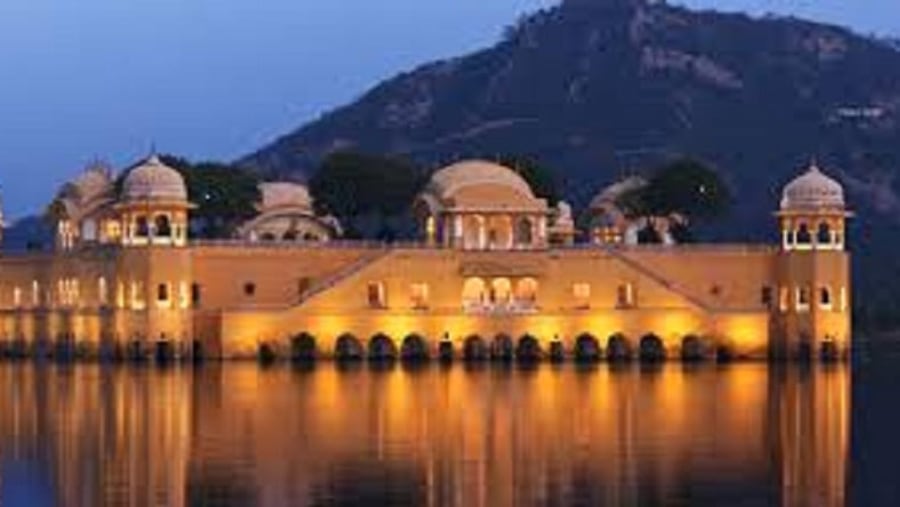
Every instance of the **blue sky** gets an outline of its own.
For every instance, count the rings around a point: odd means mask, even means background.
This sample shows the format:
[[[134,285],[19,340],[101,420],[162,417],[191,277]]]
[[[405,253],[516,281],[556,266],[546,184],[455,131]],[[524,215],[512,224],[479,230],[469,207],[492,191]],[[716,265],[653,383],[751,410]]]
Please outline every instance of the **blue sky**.
[[[557,3],[553,0],[0,0],[0,181],[7,216],[19,216],[39,209],[52,195],[58,185],[98,156],[119,166],[146,154],[152,147],[193,157],[230,159],[247,152],[335,106],[351,100],[380,79],[432,59],[460,54],[492,43],[520,13]],[[849,25],[861,31],[900,34],[900,3],[896,0],[684,0],[686,4],[730,10],[789,13]]]

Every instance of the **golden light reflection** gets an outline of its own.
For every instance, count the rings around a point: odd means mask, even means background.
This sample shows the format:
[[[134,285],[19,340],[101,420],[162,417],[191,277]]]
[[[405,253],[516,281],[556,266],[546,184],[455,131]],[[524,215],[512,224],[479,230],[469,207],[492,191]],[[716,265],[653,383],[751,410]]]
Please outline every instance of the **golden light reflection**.
[[[251,365],[210,366],[196,371],[80,367],[69,370],[0,364],[0,435],[4,461],[43,460],[39,468],[57,479],[51,493],[60,501],[76,498],[88,505],[181,505],[227,499],[254,505],[310,504],[322,499],[365,498],[417,505],[499,506],[541,503],[660,504],[687,504],[686,491],[726,504],[738,493],[748,504],[765,504],[777,497],[785,505],[844,505],[846,487],[850,400],[848,368],[778,369],[755,363],[724,368],[670,364],[654,368],[634,366],[585,368],[543,366],[532,368],[342,367],[329,363],[308,369],[261,369]]]

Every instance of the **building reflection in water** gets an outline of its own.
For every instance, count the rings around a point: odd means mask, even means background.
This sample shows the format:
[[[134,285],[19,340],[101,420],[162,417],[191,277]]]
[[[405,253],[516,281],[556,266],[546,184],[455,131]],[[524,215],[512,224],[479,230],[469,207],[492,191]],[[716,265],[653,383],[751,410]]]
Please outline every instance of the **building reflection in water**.
[[[341,368],[325,363],[307,371],[233,364],[194,371],[77,366],[69,368],[0,365],[0,505],[6,507],[19,498],[53,497],[56,505],[445,505],[474,506],[560,504],[723,504],[844,505],[850,412],[849,368],[782,369],[752,364],[728,367],[668,365],[658,369],[597,367],[589,370],[544,366],[529,370],[496,368]]]

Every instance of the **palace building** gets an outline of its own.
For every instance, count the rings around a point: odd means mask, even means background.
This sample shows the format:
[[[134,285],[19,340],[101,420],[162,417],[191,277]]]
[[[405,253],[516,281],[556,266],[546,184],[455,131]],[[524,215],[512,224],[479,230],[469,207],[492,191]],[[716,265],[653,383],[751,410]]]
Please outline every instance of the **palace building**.
[[[847,357],[851,341],[851,280],[845,233],[846,210],[842,186],[813,165],[785,187],[776,219],[781,234],[773,245],[675,244],[667,230],[682,217],[664,217],[639,223],[628,219],[615,205],[617,194],[645,183],[633,177],[601,191],[590,205],[591,231],[577,231],[571,208],[563,202],[551,207],[514,170],[486,161],[466,161],[438,170],[412,205],[423,232],[419,242],[378,243],[341,240],[342,228],[335,218],[317,215],[306,187],[284,182],[262,184],[258,216],[241,226],[232,240],[200,241],[189,238],[192,205],[181,174],[153,156],[124,173],[118,185],[111,169],[95,165],[63,188],[54,204],[57,221],[55,250],[0,256],[0,345],[7,356],[57,355],[93,357],[267,357],[373,359],[434,357],[591,359],[640,357],[648,359]],[[636,229],[651,224],[658,229],[663,244],[636,245]]]

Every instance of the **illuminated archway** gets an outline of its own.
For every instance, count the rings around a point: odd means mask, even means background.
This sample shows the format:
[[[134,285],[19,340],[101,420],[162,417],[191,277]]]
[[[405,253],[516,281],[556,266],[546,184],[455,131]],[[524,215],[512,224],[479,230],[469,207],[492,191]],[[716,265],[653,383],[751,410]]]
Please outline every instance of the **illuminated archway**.
[[[400,356],[404,361],[424,361],[429,359],[428,347],[425,338],[418,334],[413,333],[405,337],[401,345]]]
[[[533,224],[530,218],[522,217],[516,220],[515,229],[515,244],[518,246],[527,246],[533,244]]]
[[[577,362],[594,362],[600,359],[601,353],[599,341],[592,335],[588,333],[583,333],[576,338],[574,346],[574,356]]]
[[[617,333],[610,336],[607,341],[606,352],[607,359],[611,361],[625,361],[631,359],[631,349],[627,337],[621,333]]]
[[[317,355],[316,340],[310,333],[303,332],[291,338],[291,359],[296,362],[309,361],[315,360]]]
[[[479,305],[485,302],[486,283],[481,278],[473,277],[465,280],[462,294],[463,304],[467,306],[472,305]]]
[[[690,362],[695,362],[705,360],[707,355],[706,349],[700,337],[692,334],[686,336],[682,339],[681,350],[681,357],[683,361]]]
[[[538,283],[534,278],[528,277],[519,280],[516,285],[516,291],[515,295],[517,303],[524,305],[531,306],[535,304],[537,299]]]
[[[538,361],[542,358],[543,354],[539,341],[533,335],[526,334],[520,338],[515,353],[517,360],[524,362],[533,362]]]
[[[373,336],[370,340],[368,346],[368,357],[370,361],[391,361],[397,358],[397,349],[390,337],[382,333],[380,333]]]
[[[508,278],[496,278],[492,280],[490,290],[490,296],[489,298],[491,303],[508,303],[512,297],[512,284]]]
[[[502,361],[512,361],[514,354],[514,346],[512,338],[508,335],[504,334],[499,334],[494,339],[491,348],[491,355],[492,359]]]
[[[353,334],[345,333],[338,337],[335,344],[334,356],[336,360],[347,361],[357,361],[363,359],[363,348],[361,343]]]
[[[642,337],[639,343],[639,357],[641,361],[648,362],[659,362],[665,360],[666,354],[662,340],[656,335],[651,333]]]
[[[484,339],[478,335],[471,335],[465,339],[463,347],[463,358],[468,361],[481,361],[487,359],[489,355],[488,346]]]

